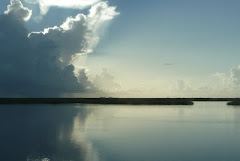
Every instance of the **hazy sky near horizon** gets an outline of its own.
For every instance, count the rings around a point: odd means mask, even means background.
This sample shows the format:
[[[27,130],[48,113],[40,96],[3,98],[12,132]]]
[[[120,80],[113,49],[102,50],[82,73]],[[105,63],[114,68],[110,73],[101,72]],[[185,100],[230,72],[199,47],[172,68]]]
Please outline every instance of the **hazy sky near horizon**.
[[[61,95],[65,93],[75,93],[75,96],[81,95],[86,96],[100,96],[111,95],[121,97],[235,97],[239,96],[240,83],[240,53],[239,45],[240,41],[240,21],[238,20],[240,13],[239,7],[240,1],[236,0],[157,0],[145,1],[109,0],[100,12],[96,11],[95,15],[89,20],[87,29],[91,28],[91,41],[88,45],[89,52],[77,57],[74,61],[69,61],[70,56],[56,55],[68,61],[68,63],[58,64],[63,70],[68,65],[72,63],[75,69],[65,69],[69,72],[74,72],[78,74],[77,68],[82,70],[82,77],[78,76],[78,83],[80,79],[84,82],[81,89],[74,91],[60,91],[61,83],[56,87]],[[24,21],[24,25],[29,32],[43,31],[46,27],[61,26],[66,19],[71,16],[74,17],[80,13],[87,15],[90,8],[101,3],[105,3],[105,1],[95,0],[62,0],[57,2],[57,0],[21,0],[24,6],[33,11],[31,17],[28,21]],[[11,2],[8,0],[1,0],[0,5],[0,13],[2,16]],[[39,33],[33,33],[31,37],[38,39],[42,38]],[[47,34],[49,40],[57,40],[51,34]],[[106,22],[104,18],[106,15],[111,17]],[[21,96],[21,90],[19,90],[15,96]],[[83,32],[84,35],[83,29],[79,28],[76,32]],[[22,79],[19,85],[27,83]],[[37,80],[33,87],[39,87]],[[0,29],[0,33],[6,31],[5,28]],[[93,18],[95,23],[100,22],[95,27],[93,23]],[[94,90],[89,91],[87,90],[94,86]],[[100,19],[98,14],[105,15]],[[40,87],[47,87],[46,83]],[[40,77],[45,77],[44,72]],[[63,88],[69,88],[70,84]],[[33,77],[34,74],[25,78]],[[3,73],[10,73],[7,70]],[[45,82],[54,82],[54,80],[48,81]],[[13,79],[18,83],[18,79]],[[25,96],[29,95],[23,92]],[[83,41],[79,42],[80,46]],[[81,40],[85,38],[85,34]],[[74,79],[72,75],[70,79]],[[29,93],[33,92],[29,89]],[[113,6],[117,8],[110,8]]]

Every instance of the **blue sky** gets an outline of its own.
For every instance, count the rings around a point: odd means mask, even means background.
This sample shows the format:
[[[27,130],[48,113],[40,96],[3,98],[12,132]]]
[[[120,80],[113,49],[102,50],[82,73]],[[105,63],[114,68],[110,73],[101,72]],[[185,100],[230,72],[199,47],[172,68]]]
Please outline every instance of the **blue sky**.
[[[239,41],[239,20],[238,22],[239,9],[238,11],[239,1],[231,1],[231,3],[224,1],[196,1],[190,0],[188,1],[153,1],[149,3],[142,1],[135,3],[121,1],[117,6],[121,13],[121,14],[111,27],[111,37],[109,38],[112,44],[107,47],[114,56],[124,57],[126,56],[136,58],[141,62],[138,63],[144,62],[148,65],[169,63],[177,65],[183,70],[187,70],[191,74],[196,71],[189,70],[189,66],[201,73],[214,72],[225,69],[238,64],[237,60],[239,51],[238,45]],[[150,59],[149,64],[146,60]],[[114,51],[117,49],[117,55]]]
[[[172,81],[181,79],[185,80],[189,80],[198,85],[209,81],[212,82],[214,78],[209,78],[216,73],[221,72],[227,72],[233,67],[238,65],[240,56],[239,42],[240,34],[238,17],[240,13],[238,8],[240,1],[212,0],[206,0],[198,1],[190,0],[152,1],[148,3],[145,1],[132,2],[121,0],[123,1],[115,1],[121,14],[111,26],[107,40],[100,44],[101,48],[98,50],[108,55],[104,57],[103,62],[108,61],[116,63],[115,68],[119,68],[124,69],[125,73],[121,77],[129,77],[134,73],[138,73],[139,79],[147,81],[152,80],[160,80]],[[96,54],[96,57],[101,56]]]
[[[239,66],[240,50],[239,46],[240,40],[240,22],[238,19],[240,12],[239,7],[240,1],[236,0],[166,0],[137,1],[119,0],[109,0],[109,6],[116,6],[117,10],[120,14],[104,27],[104,31],[100,35],[100,40],[97,46],[94,48],[93,53],[88,55],[81,66],[88,68],[89,72],[95,74],[103,68],[108,69],[122,86],[124,91],[141,90],[141,88],[152,88],[145,90],[152,94],[151,90],[157,88],[153,96],[156,97],[160,94],[164,93],[161,89],[167,86],[168,90],[161,96],[183,96],[177,92],[178,89],[173,90],[178,84],[179,80],[185,82],[187,96],[202,95],[202,91],[197,91],[202,85],[211,87],[215,84],[220,84],[218,88],[226,88],[221,83],[223,78],[216,78],[216,73],[222,73],[226,78],[231,76],[231,68]],[[30,4],[23,1],[25,6],[33,10],[33,14],[30,20],[26,24],[29,31],[40,31],[47,27],[60,26],[67,17],[71,16],[75,16],[79,13],[87,14],[90,6],[82,10],[78,9],[51,7],[47,14],[42,17],[41,21],[35,19],[39,14],[39,9],[37,4]],[[3,13],[10,1],[2,0],[0,3],[0,12]],[[238,92],[228,91],[233,95]],[[236,79],[240,79],[234,77],[230,82]],[[211,96],[216,96],[213,91]]]

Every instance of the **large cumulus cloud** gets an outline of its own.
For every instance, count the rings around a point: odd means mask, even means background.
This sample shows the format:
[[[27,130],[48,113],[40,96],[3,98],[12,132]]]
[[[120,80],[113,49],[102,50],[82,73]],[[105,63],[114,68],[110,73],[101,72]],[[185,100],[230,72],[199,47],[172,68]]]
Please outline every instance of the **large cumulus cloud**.
[[[19,0],[12,0],[6,12],[0,16],[0,78],[0,97],[55,97],[67,93],[71,93],[88,92],[93,90],[97,90],[95,86],[88,78],[84,70],[80,71],[78,77],[74,74],[74,65],[71,64],[76,56],[83,54],[88,54],[93,50],[99,39],[98,36],[98,30],[103,24],[112,19],[118,14],[115,10],[115,7],[109,7],[106,2],[101,2],[92,7],[88,15],[79,14],[75,17],[70,17],[59,27],[46,28],[44,31],[28,33],[28,32],[24,25],[24,21],[29,20],[32,11],[23,6]]]

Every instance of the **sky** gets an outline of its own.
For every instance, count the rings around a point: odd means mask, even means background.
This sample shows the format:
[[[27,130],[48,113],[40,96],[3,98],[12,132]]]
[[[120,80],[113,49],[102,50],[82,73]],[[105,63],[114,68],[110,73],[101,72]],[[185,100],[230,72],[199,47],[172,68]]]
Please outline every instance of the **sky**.
[[[100,97],[104,96],[125,97],[239,97],[240,85],[240,51],[239,47],[240,39],[240,23],[238,19],[240,13],[238,0],[160,0],[142,1],[112,0],[106,1],[100,0],[12,0],[0,0],[0,72],[1,76],[0,83],[0,97]]]

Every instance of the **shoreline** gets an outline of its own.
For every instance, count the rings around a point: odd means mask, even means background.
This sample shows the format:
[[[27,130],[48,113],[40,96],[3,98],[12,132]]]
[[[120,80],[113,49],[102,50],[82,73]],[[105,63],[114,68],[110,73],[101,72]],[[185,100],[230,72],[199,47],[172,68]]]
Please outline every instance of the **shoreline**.
[[[234,100],[233,100],[227,103],[227,105],[238,106],[240,106],[240,99],[236,99]]]
[[[0,104],[70,104],[74,103],[85,104],[102,104],[131,105],[192,105],[194,104],[192,100],[193,99],[185,98],[0,98]]]
[[[193,105],[195,101],[196,102],[204,102],[202,101],[211,102],[215,102],[213,101],[220,102],[228,102],[227,105],[240,105],[240,99],[238,98],[119,98],[105,97],[101,97],[99,98],[0,98],[0,104],[72,104],[76,103],[81,104],[97,104],[108,105],[106,104],[113,105]]]

